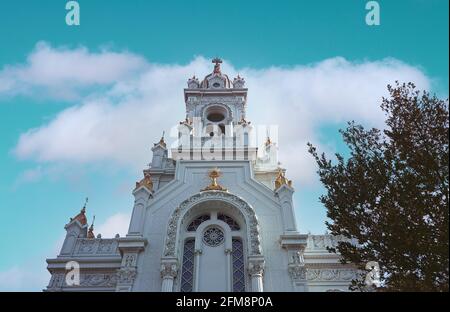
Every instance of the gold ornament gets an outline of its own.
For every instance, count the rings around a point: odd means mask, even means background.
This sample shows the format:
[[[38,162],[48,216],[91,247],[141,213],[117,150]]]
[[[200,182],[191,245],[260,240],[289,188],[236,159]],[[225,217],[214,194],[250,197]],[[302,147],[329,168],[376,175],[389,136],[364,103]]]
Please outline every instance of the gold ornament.
[[[153,184],[150,173],[146,172],[144,172],[144,177],[140,182],[136,182],[136,186],[135,189],[137,189],[141,187],[142,186],[146,188],[150,191],[153,191]]]
[[[282,185],[287,185],[290,187],[292,187],[292,181],[287,179],[282,169],[280,167],[278,170],[278,174],[275,180],[275,190],[279,189]]]
[[[201,191],[209,191],[213,190],[218,191],[227,191],[227,189],[218,184],[217,179],[222,175],[219,169],[217,168],[213,168],[215,169],[210,170],[208,174],[209,178],[211,179],[211,183],[204,189]]]

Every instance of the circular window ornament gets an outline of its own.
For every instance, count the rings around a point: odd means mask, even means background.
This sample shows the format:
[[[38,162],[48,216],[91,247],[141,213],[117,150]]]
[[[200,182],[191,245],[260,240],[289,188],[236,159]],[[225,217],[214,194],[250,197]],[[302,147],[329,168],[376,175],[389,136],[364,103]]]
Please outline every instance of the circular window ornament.
[[[224,234],[222,230],[220,228],[216,227],[211,227],[207,229],[206,229],[204,233],[203,234],[203,242],[207,245],[211,247],[215,247],[221,244],[224,240]]]
[[[219,88],[220,87],[220,83],[216,82],[214,83],[213,84],[214,89],[215,88]]]

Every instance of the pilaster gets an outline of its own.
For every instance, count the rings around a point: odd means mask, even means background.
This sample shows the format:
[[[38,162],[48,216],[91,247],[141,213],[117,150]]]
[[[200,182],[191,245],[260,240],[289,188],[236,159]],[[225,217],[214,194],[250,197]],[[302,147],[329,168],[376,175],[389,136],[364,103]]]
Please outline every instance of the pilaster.
[[[144,250],[147,244],[147,240],[142,237],[127,237],[123,238],[120,238],[118,247],[122,257],[121,267],[117,272],[117,279],[116,292],[131,292],[138,273],[137,269],[138,257],[140,252]]]
[[[248,260],[248,272],[250,276],[251,282],[251,291],[254,292],[262,292],[264,291],[263,286],[263,279],[265,263],[264,258],[261,256],[250,256]]]
[[[161,273],[162,283],[161,291],[164,292],[173,292],[174,279],[177,277],[179,268],[178,261],[176,258],[169,257],[171,258],[163,258],[162,260],[160,272]]]

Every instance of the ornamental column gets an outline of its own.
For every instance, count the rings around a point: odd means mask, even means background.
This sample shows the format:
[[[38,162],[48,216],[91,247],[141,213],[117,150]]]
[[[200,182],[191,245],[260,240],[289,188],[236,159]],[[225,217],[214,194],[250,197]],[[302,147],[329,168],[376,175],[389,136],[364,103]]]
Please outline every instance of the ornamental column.
[[[290,255],[290,258],[288,266],[288,272],[291,279],[294,291],[299,292],[303,292],[307,291],[307,280],[306,278],[307,270],[305,266],[304,255],[304,248],[301,247],[301,249],[294,251],[288,251],[288,255]]]
[[[142,237],[127,237],[123,238],[118,238],[118,247],[122,257],[122,261],[120,269],[117,272],[117,279],[116,292],[128,292],[132,291],[137,275],[137,269],[138,257],[140,253],[144,250],[147,244],[147,240]]]
[[[305,265],[304,255],[304,251],[307,245],[308,235],[292,232],[280,236],[280,244],[281,248],[285,249],[287,253],[288,261],[288,268],[287,266],[288,273],[291,279],[293,290],[295,292],[302,292],[307,291],[307,281],[306,279],[307,269]]]
[[[163,259],[162,261],[161,268],[161,272],[162,284],[161,291],[164,292],[173,292],[173,288],[174,280],[178,273],[178,264],[176,259]]]
[[[233,291],[232,280],[233,271],[232,268],[232,258],[231,260],[232,249],[230,248],[226,248],[228,249],[225,249],[226,260],[227,266],[226,270],[227,274],[227,291]]]
[[[248,272],[251,278],[251,291],[254,292],[263,292],[263,281],[264,267],[265,263],[263,258],[261,257],[249,257],[249,259]]]
[[[194,250],[194,254],[195,274],[195,278],[193,282],[193,288],[196,293],[198,290],[199,279],[200,265],[200,257],[202,253],[202,250],[200,249],[196,249]]]

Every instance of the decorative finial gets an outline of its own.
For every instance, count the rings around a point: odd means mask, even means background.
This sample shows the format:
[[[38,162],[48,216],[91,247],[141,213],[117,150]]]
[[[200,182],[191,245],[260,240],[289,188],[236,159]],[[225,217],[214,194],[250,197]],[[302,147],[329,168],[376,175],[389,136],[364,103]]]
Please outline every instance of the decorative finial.
[[[199,87],[199,81],[195,75],[195,73],[192,78],[188,79],[187,85],[188,83],[188,88],[194,89]]]
[[[287,185],[290,187],[292,187],[292,181],[287,179],[282,169],[280,168],[278,168],[278,174],[275,180],[275,190],[277,190],[283,185]]]
[[[266,129],[266,133],[267,139],[265,145],[268,146],[272,144],[272,142],[270,138],[270,130],[268,129]]]
[[[204,189],[201,191],[209,191],[213,190],[218,191],[227,191],[227,189],[218,184],[217,180],[222,174],[218,168],[214,168],[208,172],[208,176],[211,180],[211,182],[209,186],[208,186]]]
[[[70,218],[70,222],[72,222],[75,220],[79,221],[79,222],[82,226],[87,224],[87,219],[85,214],[86,210],[86,206],[88,202],[88,198],[86,196],[85,202],[80,212],[74,218]]]
[[[89,226],[87,237],[89,239],[94,239],[95,237],[94,230],[95,214],[93,217],[93,220],[90,227]]]
[[[164,147],[166,147],[166,144],[164,139],[165,135],[165,131],[163,131],[162,136],[159,142],[160,145]]]
[[[181,125],[191,126],[192,125],[192,121],[187,117],[186,116],[185,120],[184,120],[178,123]]]
[[[251,124],[251,122],[246,120],[244,116],[242,116],[240,122],[239,120],[238,125],[246,126]]]
[[[87,212],[86,211],[86,207],[88,202],[88,197],[86,197],[85,202],[81,211],[83,213]]]
[[[239,73],[238,76],[234,78],[233,83],[233,88],[239,89],[243,89],[245,85],[245,81],[240,75]]]
[[[218,59],[217,57],[213,59],[212,62],[213,63],[215,64],[214,69],[213,73],[220,74],[221,72],[220,64],[224,62],[219,58]]]
[[[153,182],[150,173],[146,171],[144,171],[144,177],[140,182],[136,182],[136,185],[135,190],[143,186],[146,188],[151,192],[153,191]]]
[[[272,140],[270,138],[270,129],[266,128],[266,137],[267,137],[265,145],[266,145],[266,147],[272,144]]]

